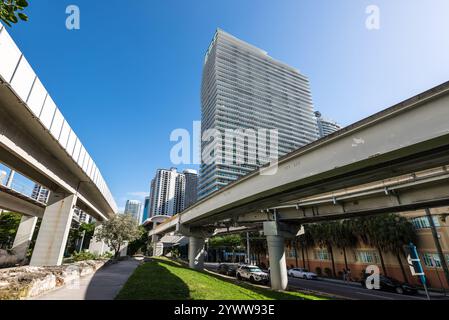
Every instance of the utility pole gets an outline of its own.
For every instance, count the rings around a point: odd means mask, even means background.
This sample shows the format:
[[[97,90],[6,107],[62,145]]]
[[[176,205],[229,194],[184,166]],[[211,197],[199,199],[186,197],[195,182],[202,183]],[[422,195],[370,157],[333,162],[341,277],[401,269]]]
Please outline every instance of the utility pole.
[[[429,209],[427,207],[425,210],[427,218],[428,221],[431,228],[432,233],[435,245],[436,248],[438,253],[445,276],[447,284],[449,285],[449,270],[447,262],[443,253],[441,245],[439,240],[439,236],[437,232],[433,218]]]

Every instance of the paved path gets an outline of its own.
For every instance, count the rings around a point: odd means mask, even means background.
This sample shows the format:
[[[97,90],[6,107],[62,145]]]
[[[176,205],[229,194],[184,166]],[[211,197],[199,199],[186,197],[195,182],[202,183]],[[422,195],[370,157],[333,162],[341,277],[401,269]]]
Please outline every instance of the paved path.
[[[116,296],[129,277],[140,263],[141,262],[135,259],[131,259],[101,268],[95,273],[80,279],[79,285],[71,285],[62,287],[35,298],[32,300],[113,300]]]

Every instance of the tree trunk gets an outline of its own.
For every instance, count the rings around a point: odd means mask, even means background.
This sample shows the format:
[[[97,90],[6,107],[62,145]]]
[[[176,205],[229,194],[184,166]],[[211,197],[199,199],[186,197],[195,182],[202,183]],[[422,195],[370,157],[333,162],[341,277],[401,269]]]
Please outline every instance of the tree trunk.
[[[328,245],[328,249],[331,257],[332,269],[332,274],[335,279],[336,277],[335,262],[333,252],[332,245]]]
[[[402,262],[399,251],[396,255],[400,266],[404,281],[404,282],[408,283],[408,279]]]
[[[303,268],[306,269],[306,264],[305,257],[304,246],[302,243],[301,248],[302,252]]]
[[[383,271],[384,275],[387,276],[388,276],[388,275],[385,265],[384,260],[381,249],[380,248],[380,247],[377,248],[379,253],[380,258]]]
[[[348,270],[348,265],[347,258],[346,249],[347,248],[343,247],[343,253],[344,257],[345,269]]]
[[[115,249],[115,254],[114,255],[115,259],[118,259],[120,252],[120,247],[119,245],[117,249]]]
[[[294,245],[294,249],[295,257],[296,267],[298,267],[298,263],[297,248],[297,243],[295,240]]]
[[[309,248],[305,247],[306,255],[308,270],[311,271],[310,266],[310,261],[308,257],[309,256],[308,253],[308,249]]]

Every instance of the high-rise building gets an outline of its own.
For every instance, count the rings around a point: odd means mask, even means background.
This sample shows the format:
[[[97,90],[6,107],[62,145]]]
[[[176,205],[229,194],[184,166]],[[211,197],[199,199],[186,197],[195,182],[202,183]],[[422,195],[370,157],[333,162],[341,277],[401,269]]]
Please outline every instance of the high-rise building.
[[[282,156],[317,139],[318,131],[308,79],[296,69],[272,58],[266,52],[235,37],[221,30],[217,30],[206,54],[203,69],[201,97],[202,109],[202,137],[208,129],[215,129],[222,133],[228,130],[251,129],[256,131],[260,129],[277,130],[278,140],[276,154]],[[227,137],[221,140],[217,139],[201,143],[202,154],[206,149],[221,153],[221,161],[202,162],[199,181],[199,195],[200,199],[256,169],[268,161],[263,151],[257,150],[260,146],[259,136],[257,140],[258,146],[251,146],[246,142],[232,141],[233,148],[224,147]],[[239,152],[245,154],[246,163],[239,163],[233,160]]]
[[[47,203],[49,196],[50,193],[49,190],[42,186],[38,184],[35,184],[32,192],[31,197],[36,200],[43,203]]]
[[[164,169],[158,169],[151,183],[150,206],[150,216],[161,215],[166,215],[171,216],[183,211],[184,209],[193,204],[196,200],[197,175],[195,170],[186,170],[182,173],[178,172],[176,168],[171,168],[170,170]]]
[[[140,223],[144,223],[150,216],[150,197],[148,196],[149,197],[145,197],[144,204],[143,212],[142,217],[142,221],[141,219]]]
[[[315,114],[317,121],[320,138],[324,137],[333,133],[341,129],[341,126],[336,122],[332,120],[325,118],[323,118],[321,113],[318,111],[316,111]]]
[[[136,220],[136,221],[140,223],[141,219],[141,214],[142,204],[140,201],[136,200],[127,200],[124,213],[132,215]]]
[[[196,170],[195,170],[188,169],[183,171],[183,173],[185,177],[185,209],[189,208],[191,206],[197,202],[198,196],[198,174]]]

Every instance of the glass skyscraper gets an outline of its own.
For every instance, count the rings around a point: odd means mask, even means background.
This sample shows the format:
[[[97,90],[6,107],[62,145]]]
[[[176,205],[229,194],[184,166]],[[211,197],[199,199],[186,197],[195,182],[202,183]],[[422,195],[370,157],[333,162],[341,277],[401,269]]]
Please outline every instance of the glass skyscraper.
[[[136,200],[127,200],[124,213],[132,215],[139,224],[141,223],[141,214],[142,204],[140,201]]]
[[[266,52],[243,41],[221,30],[217,30],[206,54],[203,69],[201,96],[202,110],[202,135],[204,140],[205,132],[213,129],[223,133],[221,139],[212,139],[202,142],[201,148],[203,155],[205,151],[215,156],[219,153],[220,158],[207,162],[203,159],[200,169],[199,198],[203,198],[261,166],[268,161],[259,150],[261,140],[257,137],[256,146],[251,146],[248,140],[229,139],[224,133],[227,130],[251,129],[256,131],[260,129],[277,130],[278,138],[277,153],[280,157],[319,138],[308,79],[296,69],[272,58]],[[236,162],[236,154],[246,160],[252,161]],[[232,149],[223,145],[232,143]]]

